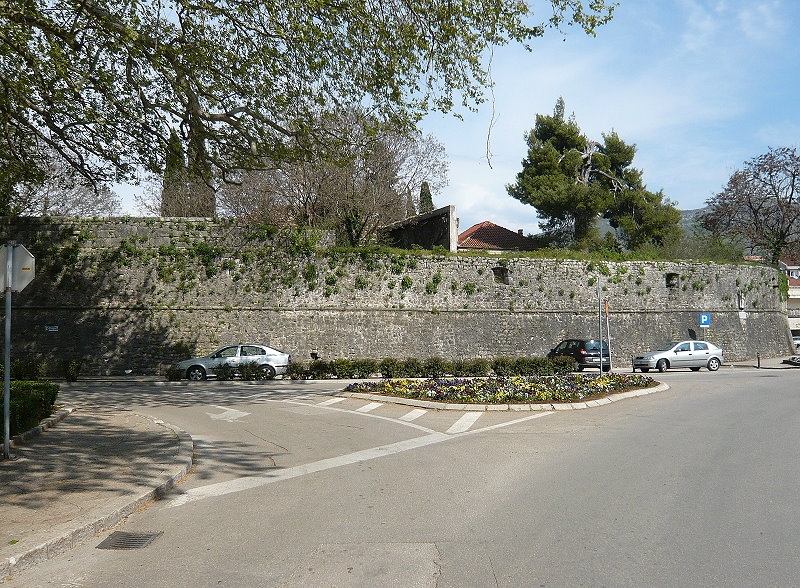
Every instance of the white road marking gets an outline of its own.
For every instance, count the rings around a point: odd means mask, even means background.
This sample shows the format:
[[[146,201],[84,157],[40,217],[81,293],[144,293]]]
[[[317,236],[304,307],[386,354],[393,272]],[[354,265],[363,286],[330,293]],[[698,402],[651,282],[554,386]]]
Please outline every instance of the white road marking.
[[[341,397],[333,397],[326,400],[317,404],[317,406],[327,406],[341,402],[345,400],[345,398]]]
[[[215,407],[224,411],[222,413],[218,414],[207,413],[211,419],[216,420],[224,420],[228,422],[235,422],[239,419],[243,417],[247,416],[252,413],[250,413],[224,407],[219,406],[215,406]]]
[[[362,462],[446,441],[481,432],[499,428],[554,414],[554,412],[541,412],[525,417],[479,429],[453,434],[434,432],[424,436],[355,452],[348,454],[275,471],[258,476],[245,477],[191,489],[173,499],[167,504],[168,508],[184,505],[190,502],[246,490],[289,479],[334,468]]]
[[[399,420],[407,422],[413,421],[425,414],[426,414],[427,410],[417,408],[412,410],[403,416],[399,417]]]
[[[372,402],[370,403],[365,405],[355,410],[357,411],[354,412],[365,413],[370,412],[375,409],[383,405],[381,404],[383,403],[376,402]]]
[[[455,434],[464,432],[470,429],[473,424],[482,416],[483,412],[471,412],[465,414],[446,431],[447,434]]]

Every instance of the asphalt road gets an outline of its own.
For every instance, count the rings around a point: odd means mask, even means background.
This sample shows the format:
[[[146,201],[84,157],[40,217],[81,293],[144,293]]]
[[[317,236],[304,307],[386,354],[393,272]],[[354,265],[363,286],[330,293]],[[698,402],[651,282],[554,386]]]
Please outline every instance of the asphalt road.
[[[654,377],[671,385],[670,390],[590,409],[547,413],[482,413],[478,418],[458,412],[430,411],[413,416],[410,408],[332,397],[330,384],[292,385],[277,381],[259,385],[121,386],[71,391],[84,402],[120,406],[163,419],[188,431],[196,441],[196,468],[172,495],[131,517],[120,530],[162,534],[146,549],[97,550],[101,538],[30,570],[9,585],[42,586],[434,586],[438,587],[491,586],[796,586],[800,584],[800,459],[800,370],[723,369],[718,372],[668,372]]]

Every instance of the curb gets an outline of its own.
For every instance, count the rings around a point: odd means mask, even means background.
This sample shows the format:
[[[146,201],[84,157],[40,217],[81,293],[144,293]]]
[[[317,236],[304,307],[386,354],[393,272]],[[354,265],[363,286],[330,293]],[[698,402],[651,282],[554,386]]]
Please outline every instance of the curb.
[[[631,390],[626,392],[612,394],[604,397],[585,401],[570,403],[536,403],[528,404],[524,403],[504,404],[453,404],[414,399],[355,392],[340,392],[335,396],[392,404],[405,405],[434,410],[483,411],[558,411],[591,408],[629,398],[643,396],[670,389],[667,384],[661,383],[654,387]]]
[[[0,583],[14,574],[29,568],[63,553],[115,525],[143,506],[164,496],[189,472],[193,462],[193,441],[190,435],[181,429],[157,419],[153,419],[144,415],[139,415],[171,430],[178,436],[179,442],[176,460],[179,464],[178,469],[161,481],[157,486],[133,499],[129,502],[111,513],[86,523],[75,529],[19,554],[0,560]],[[28,439],[36,436],[43,430],[56,423],[75,410],[74,408],[61,411],[35,428],[15,438]],[[43,426],[49,420],[53,422]]]

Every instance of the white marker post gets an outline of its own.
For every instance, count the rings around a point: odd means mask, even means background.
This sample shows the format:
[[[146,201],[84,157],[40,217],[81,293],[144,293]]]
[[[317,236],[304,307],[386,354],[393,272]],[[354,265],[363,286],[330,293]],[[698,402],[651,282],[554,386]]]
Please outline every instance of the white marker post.
[[[10,459],[10,385],[11,319],[11,291],[19,292],[27,286],[35,275],[35,258],[24,246],[9,242],[7,246],[0,247],[0,268],[5,267],[5,271],[0,270],[0,274],[5,292],[5,347],[4,370],[4,443],[3,455],[4,459]]]

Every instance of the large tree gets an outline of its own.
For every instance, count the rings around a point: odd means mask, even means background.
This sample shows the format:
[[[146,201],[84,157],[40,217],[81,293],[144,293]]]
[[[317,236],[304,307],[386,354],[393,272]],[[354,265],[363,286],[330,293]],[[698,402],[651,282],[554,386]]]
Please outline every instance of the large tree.
[[[342,244],[358,245],[370,240],[379,227],[414,214],[420,208],[410,195],[419,193],[426,183],[429,190],[438,191],[447,183],[447,164],[443,147],[430,135],[379,126],[359,109],[349,109],[334,115],[321,117],[318,124],[337,139],[337,144],[322,156],[303,162],[268,162],[267,169],[249,171],[241,175],[237,183],[222,186],[219,192],[220,206],[224,213],[238,218],[245,222],[298,225],[335,229]]]
[[[197,3],[192,0],[23,0],[0,2],[0,168],[27,174],[39,166],[38,145],[47,144],[92,183],[131,179],[140,170],[163,174],[172,131],[178,131],[185,146],[189,175],[208,186],[241,169],[256,167],[266,161],[285,161],[317,152],[328,138],[312,124],[319,109],[351,104],[366,105],[381,119],[407,128],[428,110],[452,111],[458,98],[469,108],[482,101],[482,89],[490,83],[486,56],[490,47],[514,41],[526,44],[549,29],[575,23],[590,34],[610,19],[613,8],[601,0],[550,0],[541,19],[524,0],[354,0],[346,2],[323,0],[224,0]]]
[[[783,253],[800,249],[800,160],[795,147],[769,148],[767,153],[747,161],[742,168],[731,175],[725,188],[707,201],[708,209],[701,217],[701,224],[714,235],[730,239],[757,253],[765,254],[773,264],[777,263]]]
[[[537,115],[534,128],[525,136],[529,151],[515,182],[507,187],[509,194],[524,203],[533,205],[542,220],[541,227],[552,242],[564,246],[586,247],[597,241],[597,220],[603,216],[616,229],[624,246],[633,249],[648,243],[659,245],[671,235],[679,231],[680,212],[662,194],[648,191],[643,183],[641,171],[632,166],[636,148],[627,144],[614,132],[602,135],[602,142],[591,140],[582,133],[574,117],[565,117],[564,99],[558,99],[553,115]]]

